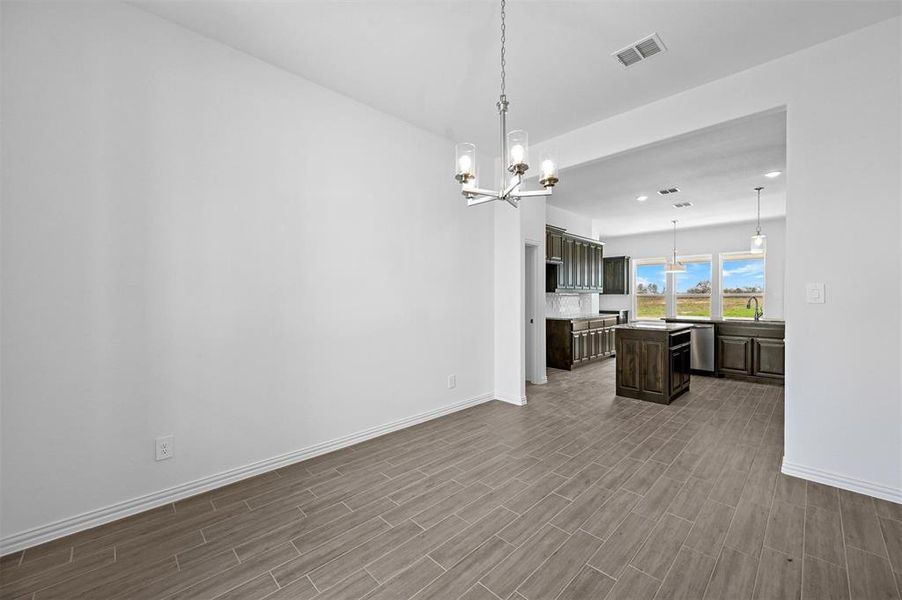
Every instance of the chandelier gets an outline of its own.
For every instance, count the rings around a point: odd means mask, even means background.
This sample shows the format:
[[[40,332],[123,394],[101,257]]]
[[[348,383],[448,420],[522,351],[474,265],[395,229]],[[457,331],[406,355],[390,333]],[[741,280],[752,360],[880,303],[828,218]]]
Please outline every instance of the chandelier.
[[[467,199],[468,206],[473,206],[497,200],[503,200],[517,208],[520,198],[547,196],[551,195],[553,186],[558,182],[557,167],[554,157],[547,153],[540,157],[541,176],[539,182],[543,186],[542,190],[526,191],[520,189],[524,175],[529,168],[528,134],[522,130],[507,131],[506,117],[509,105],[505,92],[506,63],[505,56],[506,31],[505,16],[505,0],[501,0],[501,65],[500,96],[496,105],[498,110],[500,122],[500,137],[502,168],[498,191],[478,187],[476,147],[471,143],[458,143],[455,149],[455,179],[461,184],[461,192]],[[506,172],[512,174],[508,179]]]

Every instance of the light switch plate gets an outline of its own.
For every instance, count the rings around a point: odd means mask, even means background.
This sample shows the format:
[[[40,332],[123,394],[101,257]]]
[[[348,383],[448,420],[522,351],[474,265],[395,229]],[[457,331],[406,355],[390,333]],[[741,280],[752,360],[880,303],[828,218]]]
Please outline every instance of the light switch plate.
[[[806,286],[806,297],[807,303],[814,304],[821,304],[825,303],[825,283],[808,283]]]

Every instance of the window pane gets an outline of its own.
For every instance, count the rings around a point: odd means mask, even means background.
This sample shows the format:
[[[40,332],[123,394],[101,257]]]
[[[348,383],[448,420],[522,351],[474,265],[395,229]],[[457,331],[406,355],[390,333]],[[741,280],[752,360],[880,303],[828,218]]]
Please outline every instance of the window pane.
[[[636,291],[637,319],[656,319],[664,317],[666,313],[665,286],[666,281],[663,262],[654,264],[639,264],[636,268]]]
[[[711,317],[711,261],[700,261],[698,262],[685,262],[686,272],[675,274],[676,308],[676,315],[687,317]]]
[[[723,317],[728,318],[754,318],[754,302],[750,299],[756,297],[762,311],[764,310],[764,295],[765,281],[764,258],[758,257],[743,257],[739,258],[723,258]],[[750,302],[752,307],[746,308]]]

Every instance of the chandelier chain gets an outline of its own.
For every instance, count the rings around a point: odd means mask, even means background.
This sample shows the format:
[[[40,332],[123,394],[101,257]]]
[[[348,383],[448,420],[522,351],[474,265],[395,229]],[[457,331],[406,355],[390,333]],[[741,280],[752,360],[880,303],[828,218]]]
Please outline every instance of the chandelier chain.
[[[506,48],[506,21],[505,23],[506,14],[505,10],[506,4],[506,0],[501,0],[501,51],[500,55],[501,61],[501,93],[502,99],[505,95],[506,79],[506,74],[505,70],[506,62],[505,54]]]

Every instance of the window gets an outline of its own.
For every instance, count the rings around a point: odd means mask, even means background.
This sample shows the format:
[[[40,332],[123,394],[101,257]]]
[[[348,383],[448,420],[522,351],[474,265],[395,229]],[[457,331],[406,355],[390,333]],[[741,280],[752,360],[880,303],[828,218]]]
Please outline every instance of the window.
[[[635,285],[635,299],[636,303],[635,312],[637,319],[659,319],[666,316],[666,285],[665,264],[663,259],[655,259],[636,262]]]
[[[765,270],[765,256],[746,253],[721,254],[722,274],[722,313],[724,318],[750,319],[754,318],[755,303],[751,298],[756,298],[761,310],[764,311]]]
[[[690,257],[679,258],[686,267],[686,272],[674,274],[675,302],[675,316],[680,317],[711,317],[712,272],[710,256],[694,258]]]

